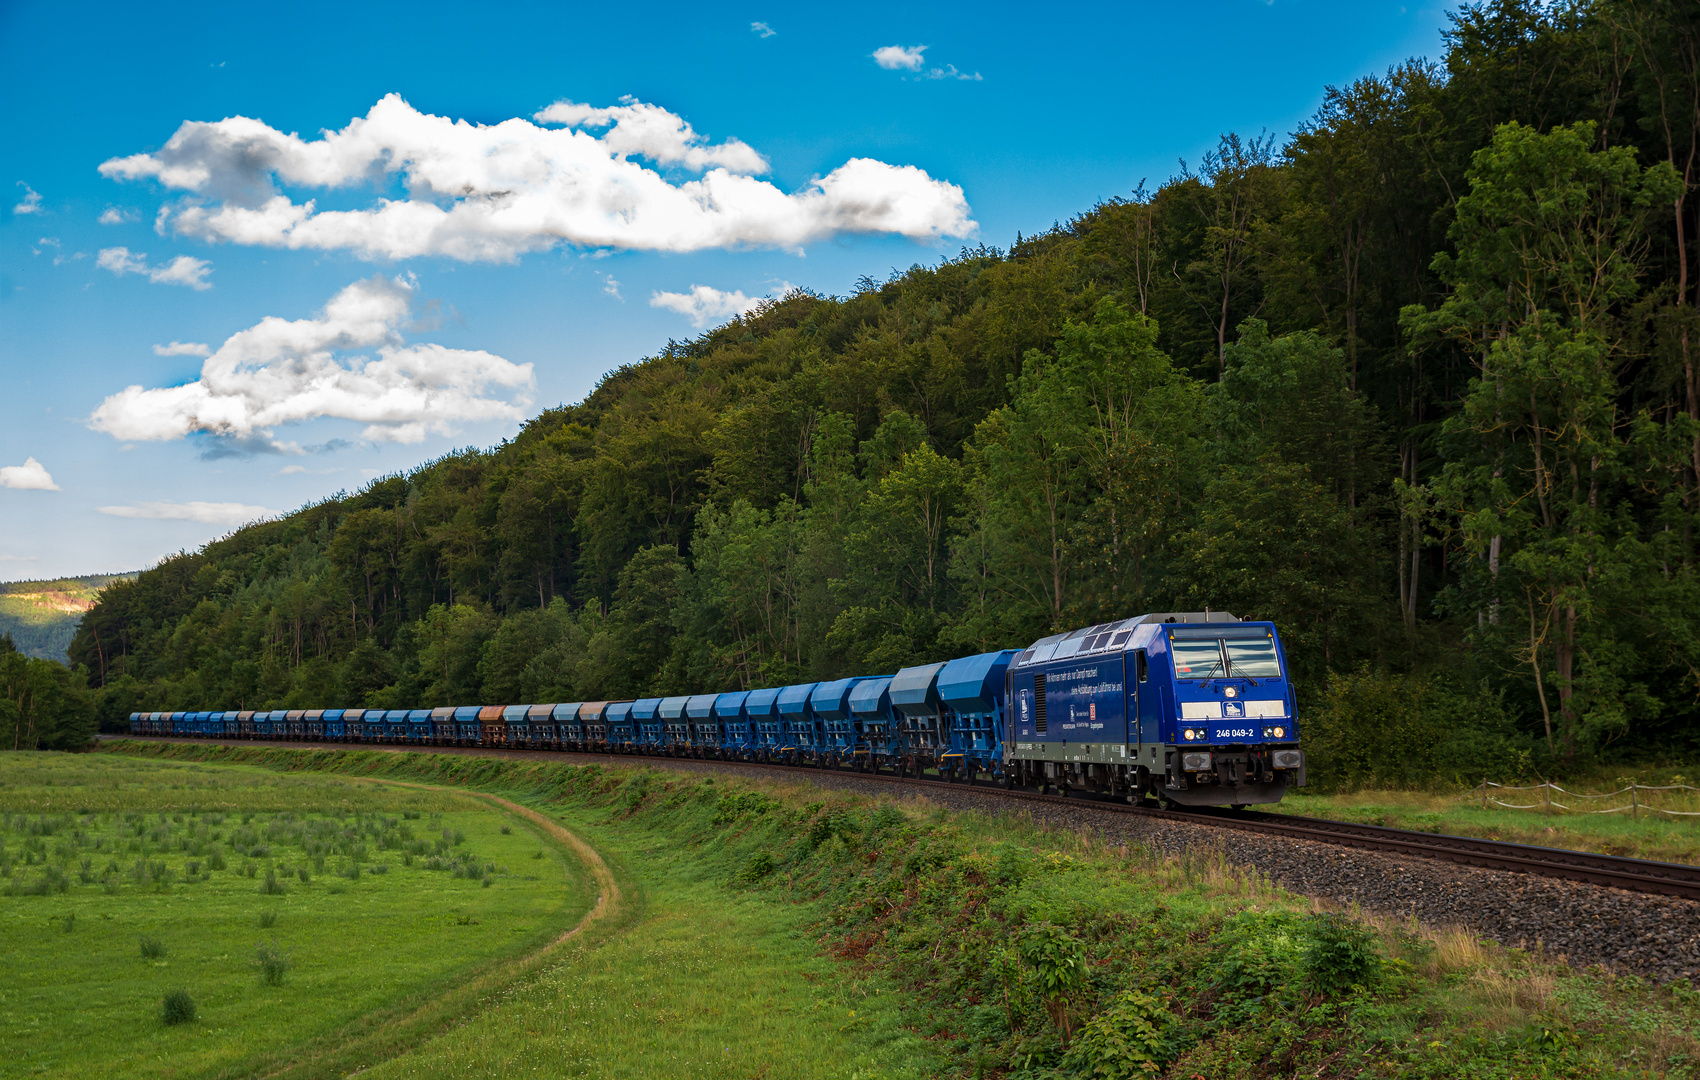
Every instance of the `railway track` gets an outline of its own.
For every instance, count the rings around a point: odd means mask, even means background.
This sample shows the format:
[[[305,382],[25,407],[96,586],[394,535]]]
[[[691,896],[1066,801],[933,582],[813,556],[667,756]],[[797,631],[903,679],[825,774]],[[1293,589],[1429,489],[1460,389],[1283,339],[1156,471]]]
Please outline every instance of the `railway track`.
[[[836,772],[810,766],[737,762],[714,759],[644,757],[636,759],[650,763],[687,762],[795,773],[812,776],[839,775],[911,788],[965,790],[1005,799],[1140,816],[1304,840],[1477,867],[1579,882],[1700,901],[1700,867],[1563,849],[1262,812],[1206,808],[1175,810],[1137,805],[1086,796],[1064,796],[1032,791],[866,772]],[[632,756],[589,753],[477,748],[373,746],[369,749],[527,758],[543,756],[633,764]],[[340,748],[340,744],[230,740],[194,740],[117,736],[135,741],[315,749]]]

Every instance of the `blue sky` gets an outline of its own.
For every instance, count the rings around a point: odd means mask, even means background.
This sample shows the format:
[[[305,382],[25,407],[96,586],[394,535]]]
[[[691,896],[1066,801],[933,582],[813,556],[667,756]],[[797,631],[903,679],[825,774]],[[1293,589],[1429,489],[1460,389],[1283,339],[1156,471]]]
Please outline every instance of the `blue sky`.
[[[1095,5],[643,5],[76,5],[13,2],[0,8],[0,359],[0,581],[137,568],[225,533],[249,513],[287,510],[464,445],[493,445],[542,408],[584,397],[601,375],[789,284],[844,295],[859,277],[937,260],[969,242],[1001,245],[1198,160],[1222,132],[1288,134],[1316,108],[1323,90],[1412,56],[1439,56],[1446,9],[1439,5],[1291,0]]]

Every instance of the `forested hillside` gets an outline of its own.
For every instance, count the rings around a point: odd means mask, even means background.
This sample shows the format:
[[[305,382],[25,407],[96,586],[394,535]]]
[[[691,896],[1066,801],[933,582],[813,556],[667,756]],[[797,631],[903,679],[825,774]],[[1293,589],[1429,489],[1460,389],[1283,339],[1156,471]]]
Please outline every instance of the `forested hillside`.
[[[72,643],[109,725],[133,709],[551,701],[733,688],[894,669],[1148,610],[1214,608],[1279,622],[1300,677],[1313,746],[1347,780],[1538,770],[1610,757],[1690,754],[1700,733],[1700,536],[1700,406],[1696,184],[1700,179],[1700,6],[1675,1],[1540,5],[1510,0],[1459,12],[1439,63],[1414,62],[1330,91],[1313,119],[1288,139],[1240,133],[1160,185],[1106,201],[1047,231],[859,284],[848,298],[798,293],[608,375],[584,402],[544,412],[502,447],[460,452],[231,536],[107,589]]]
[[[83,614],[92,607],[100,591],[113,581],[135,575],[91,575],[86,577],[0,583],[0,633],[10,636],[19,652],[33,658],[66,661],[68,647]]]

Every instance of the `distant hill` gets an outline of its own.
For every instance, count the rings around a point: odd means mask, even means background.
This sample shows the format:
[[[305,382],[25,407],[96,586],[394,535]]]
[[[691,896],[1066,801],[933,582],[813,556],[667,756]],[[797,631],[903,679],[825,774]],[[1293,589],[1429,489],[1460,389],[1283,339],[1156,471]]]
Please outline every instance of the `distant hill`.
[[[66,662],[68,648],[82,615],[93,606],[101,590],[114,581],[134,579],[138,574],[132,573],[97,575],[49,580],[0,583],[0,634],[10,634],[19,651],[31,657]]]

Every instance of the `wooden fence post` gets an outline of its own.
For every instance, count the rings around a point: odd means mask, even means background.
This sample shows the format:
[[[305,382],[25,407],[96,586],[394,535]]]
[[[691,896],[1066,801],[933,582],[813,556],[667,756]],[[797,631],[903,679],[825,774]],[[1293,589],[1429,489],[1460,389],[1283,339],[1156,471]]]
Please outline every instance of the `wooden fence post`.
[[[1551,797],[1551,786],[1550,781],[1543,781],[1543,791],[1545,803],[1545,813],[1550,816],[1552,812]]]
[[[1485,777],[1482,783],[1482,809],[1486,811],[1488,804],[1488,783]]]
[[[1632,782],[1631,786],[1632,810],[1632,819],[1638,819],[1638,810],[1637,785]]]

